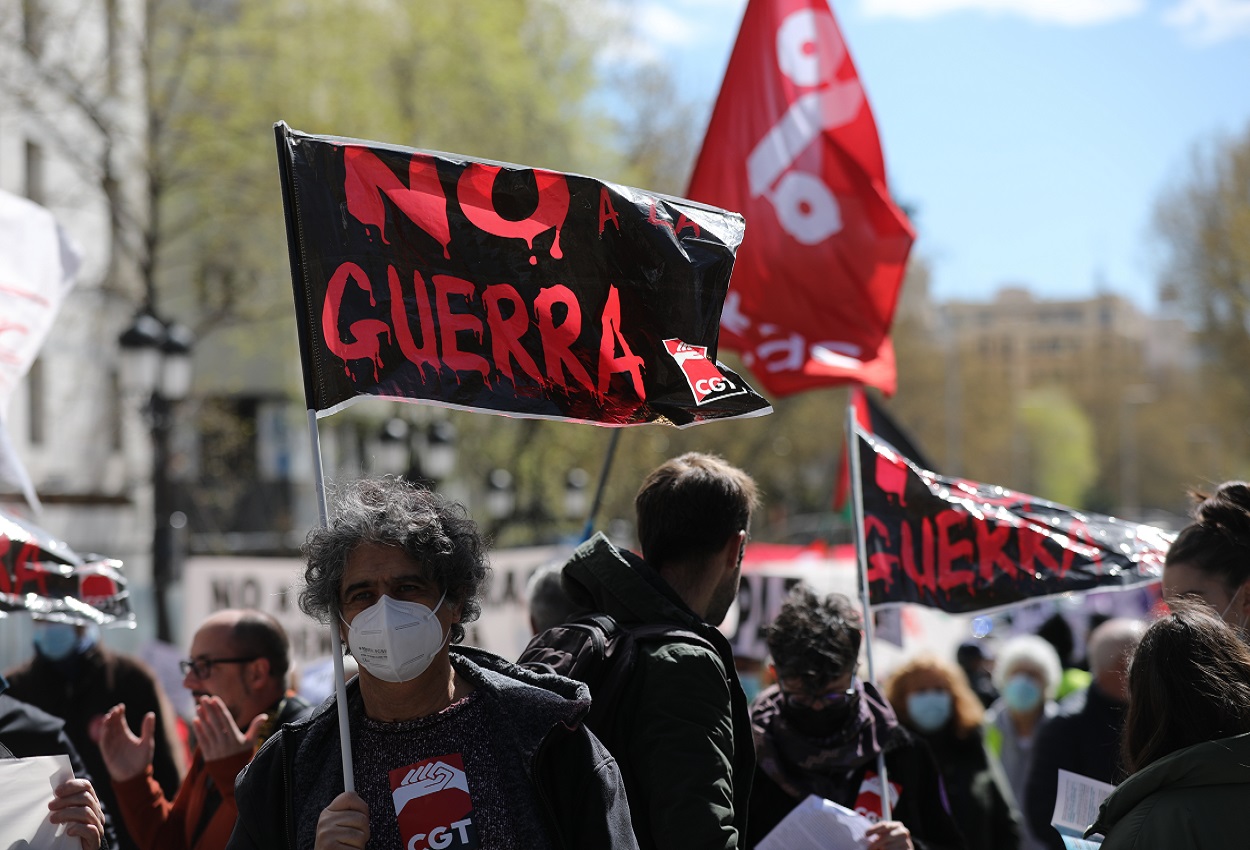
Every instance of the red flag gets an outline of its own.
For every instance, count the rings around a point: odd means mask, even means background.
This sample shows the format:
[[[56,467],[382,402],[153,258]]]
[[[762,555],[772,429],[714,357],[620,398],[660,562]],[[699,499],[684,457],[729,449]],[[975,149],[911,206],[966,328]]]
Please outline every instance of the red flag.
[[[721,321],[721,344],[741,353],[746,364],[771,394],[784,395],[823,386],[859,381],[892,395],[896,386],[894,360],[888,334],[914,233],[903,212],[890,200],[875,122],[844,40],[825,0],[750,0],[688,191],[690,197],[744,213],[748,226]]]

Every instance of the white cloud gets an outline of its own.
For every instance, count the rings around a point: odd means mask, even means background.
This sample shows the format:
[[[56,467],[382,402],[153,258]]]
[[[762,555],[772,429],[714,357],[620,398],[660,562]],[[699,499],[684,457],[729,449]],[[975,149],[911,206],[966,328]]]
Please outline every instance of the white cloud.
[[[747,0],[610,0],[604,0],[600,7],[608,20],[613,21],[613,34],[601,52],[601,58],[614,62],[621,61],[636,65],[661,62],[675,51],[699,50],[725,36],[717,24],[727,20],[738,20]]]
[[[675,11],[668,4],[646,3],[640,7],[633,20],[637,37],[650,43],[673,46],[687,46],[698,40],[698,31],[689,18]]]
[[[1133,16],[1141,12],[1145,5],[1145,0],[862,0],[862,7],[865,14],[878,17],[927,18],[958,11],[976,11],[1000,15],[1017,15],[1036,22],[1076,26],[1087,26]],[[1219,4],[1221,0],[1205,0],[1206,3]],[[1202,3],[1204,0],[1183,0],[1192,3]],[[1222,0],[1231,3],[1237,0]]]
[[[1238,37],[1250,35],[1250,0],[1183,0],[1164,14],[1165,22],[1181,30],[1199,43],[1211,43]]]

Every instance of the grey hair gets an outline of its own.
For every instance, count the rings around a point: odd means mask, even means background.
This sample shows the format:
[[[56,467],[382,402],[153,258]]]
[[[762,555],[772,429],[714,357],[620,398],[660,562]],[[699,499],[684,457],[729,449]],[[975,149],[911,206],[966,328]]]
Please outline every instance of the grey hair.
[[[1055,699],[1062,677],[1062,668],[1058,654],[1050,643],[1039,636],[1030,633],[1013,637],[1006,641],[999,650],[995,664],[993,677],[995,686],[1001,691],[1011,676],[1021,668],[1031,668],[1040,672],[1043,678],[1045,697],[1050,700]]]
[[[1128,662],[1139,643],[1146,629],[1145,624],[1138,620],[1127,618],[1114,618],[1099,625],[1090,635],[1087,655],[1091,674],[1096,678],[1100,673],[1112,670],[1119,664],[1123,663],[1127,672]]]
[[[526,592],[529,613],[534,629],[538,632],[569,621],[579,610],[564,590],[561,582],[562,570],[562,563],[551,563],[539,567],[527,581]]]
[[[354,481],[337,489],[328,527],[311,530],[302,551],[307,563],[299,601],[301,611],[325,624],[338,618],[341,585],[348,556],[363,542],[400,548],[426,571],[446,596],[446,603],[460,606],[460,622],[452,625],[450,641],[457,644],[465,638],[464,624],[475,620],[481,614],[480,593],[489,571],[485,546],[477,526],[462,505],[399,478],[390,476]]]

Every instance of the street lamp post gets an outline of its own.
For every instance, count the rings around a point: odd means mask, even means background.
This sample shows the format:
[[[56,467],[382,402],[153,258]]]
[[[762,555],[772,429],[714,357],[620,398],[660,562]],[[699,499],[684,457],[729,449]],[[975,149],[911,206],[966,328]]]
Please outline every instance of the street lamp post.
[[[568,470],[565,477],[564,508],[565,518],[573,520],[585,520],[590,504],[589,486],[590,482],[590,474],[585,470],[579,467]]]
[[[163,321],[149,309],[142,309],[117,340],[122,353],[122,388],[130,396],[147,396],[143,411],[149,428],[152,447],[153,530],[152,553],[152,572],[157,638],[165,642],[173,642],[173,631],[168,609],[167,597],[173,574],[174,554],[174,494],[170,476],[171,442],[176,404],[189,395],[191,380],[191,355],[194,339],[190,330],[183,325]]]
[[[423,427],[412,423],[400,416],[394,416],[384,422],[376,444],[377,461],[382,471],[401,474],[410,481],[435,490],[453,474],[458,457],[456,427],[448,420],[433,420]]]

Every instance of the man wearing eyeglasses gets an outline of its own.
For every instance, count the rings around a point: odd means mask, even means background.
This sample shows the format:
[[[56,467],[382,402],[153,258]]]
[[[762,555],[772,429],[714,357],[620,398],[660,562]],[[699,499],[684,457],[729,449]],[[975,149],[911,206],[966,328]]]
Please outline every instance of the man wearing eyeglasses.
[[[147,714],[137,737],[126,722],[124,705],[119,705],[106,714],[101,729],[100,746],[125,823],[142,850],[223,850],[238,816],[233,790],[236,777],[266,738],[284,723],[300,719],[312,710],[308,703],[285,689],[290,652],[285,632],[274,618],[254,610],[224,610],[207,617],[192,641],[190,658],[182,660],[183,684],[196,700],[196,716],[192,723],[197,743],[191,767],[172,803],[152,780],[154,715]]]

